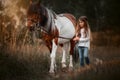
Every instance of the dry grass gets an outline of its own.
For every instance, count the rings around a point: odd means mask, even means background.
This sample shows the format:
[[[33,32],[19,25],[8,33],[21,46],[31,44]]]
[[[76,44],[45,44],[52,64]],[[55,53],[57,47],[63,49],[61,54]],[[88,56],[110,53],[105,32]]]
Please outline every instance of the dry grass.
[[[54,76],[50,76],[48,72],[50,63],[49,52],[47,48],[47,47],[42,44],[40,45],[42,46],[36,45],[27,45],[19,47],[13,48],[15,49],[9,48],[7,48],[5,52],[0,54],[0,80],[36,80],[62,80],[60,79],[69,80],[102,80],[108,80],[106,79],[113,80],[119,78],[120,68],[119,70],[120,64],[120,53],[119,47],[92,47],[91,51],[90,52],[90,56],[92,68],[90,70],[86,70],[82,72],[78,72],[77,69],[79,69],[79,62],[75,64],[74,65],[74,71],[72,72],[62,72],[61,69],[60,61],[61,59],[61,52],[60,47],[57,52],[57,56],[56,61],[57,59],[57,63],[58,69],[57,67],[57,72]],[[100,62],[101,60],[102,62],[102,63]]]
[[[92,44],[98,46],[109,46],[107,47],[112,46],[118,46],[116,47],[120,46],[120,34],[116,32],[112,31],[107,31],[107,30],[103,32],[93,32],[92,35],[93,39]]]

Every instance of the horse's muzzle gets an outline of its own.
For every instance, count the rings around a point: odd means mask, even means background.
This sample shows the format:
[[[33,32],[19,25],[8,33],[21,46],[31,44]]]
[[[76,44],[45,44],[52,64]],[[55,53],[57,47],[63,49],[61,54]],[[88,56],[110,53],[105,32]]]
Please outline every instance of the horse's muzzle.
[[[26,27],[31,31],[35,30],[34,29],[34,25],[29,21],[27,22],[26,23]]]
[[[30,31],[34,31],[35,30],[33,26],[30,26],[29,29]]]

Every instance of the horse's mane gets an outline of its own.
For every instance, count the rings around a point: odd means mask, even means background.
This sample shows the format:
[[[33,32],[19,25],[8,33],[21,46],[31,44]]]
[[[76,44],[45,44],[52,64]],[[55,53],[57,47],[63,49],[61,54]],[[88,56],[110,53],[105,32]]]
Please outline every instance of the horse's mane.
[[[54,32],[53,29],[55,29],[55,25],[53,20],[56,18],[56,13],[49,9],[45,7],[43,7],[45,6],[37,2],[34,3],[31,3],[29,7],[27,12],[28,16],[31,15],[35,14],[39,16],[38,17],[40,20],[40,24],[44,30],[48,33],[53,33]]]
[[[31,15],[29,14],[45,14],[46,12],[45,11],[45,7],[41,4],[37,2],[34,2],[30,4],[28,8],[27,13],[27,14]]]

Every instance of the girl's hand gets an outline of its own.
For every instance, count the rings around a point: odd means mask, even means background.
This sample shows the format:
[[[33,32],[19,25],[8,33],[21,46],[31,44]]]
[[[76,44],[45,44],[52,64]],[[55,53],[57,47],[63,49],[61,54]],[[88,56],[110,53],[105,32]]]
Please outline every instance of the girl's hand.
[[[76,41],[76,37],[72,39],[74,40],[72,41]]]
[[[79,41],[79,37],[76,37],[72,40],[76,41]]]
[[[78,37],[76,37],[76,39],[78,42],[80,38]]]

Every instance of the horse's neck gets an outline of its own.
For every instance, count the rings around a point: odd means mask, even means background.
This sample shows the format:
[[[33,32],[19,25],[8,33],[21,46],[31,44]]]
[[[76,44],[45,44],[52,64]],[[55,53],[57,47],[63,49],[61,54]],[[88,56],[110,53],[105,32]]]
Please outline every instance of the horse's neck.
[[[47,14],[47,18],[48,18],[45,28],[48,33],[49,34],[54,35],[52,36],[56,35],[56,29],[57,31],[55,24],[55,13],[54,13],[50,10],[46,8]]]

